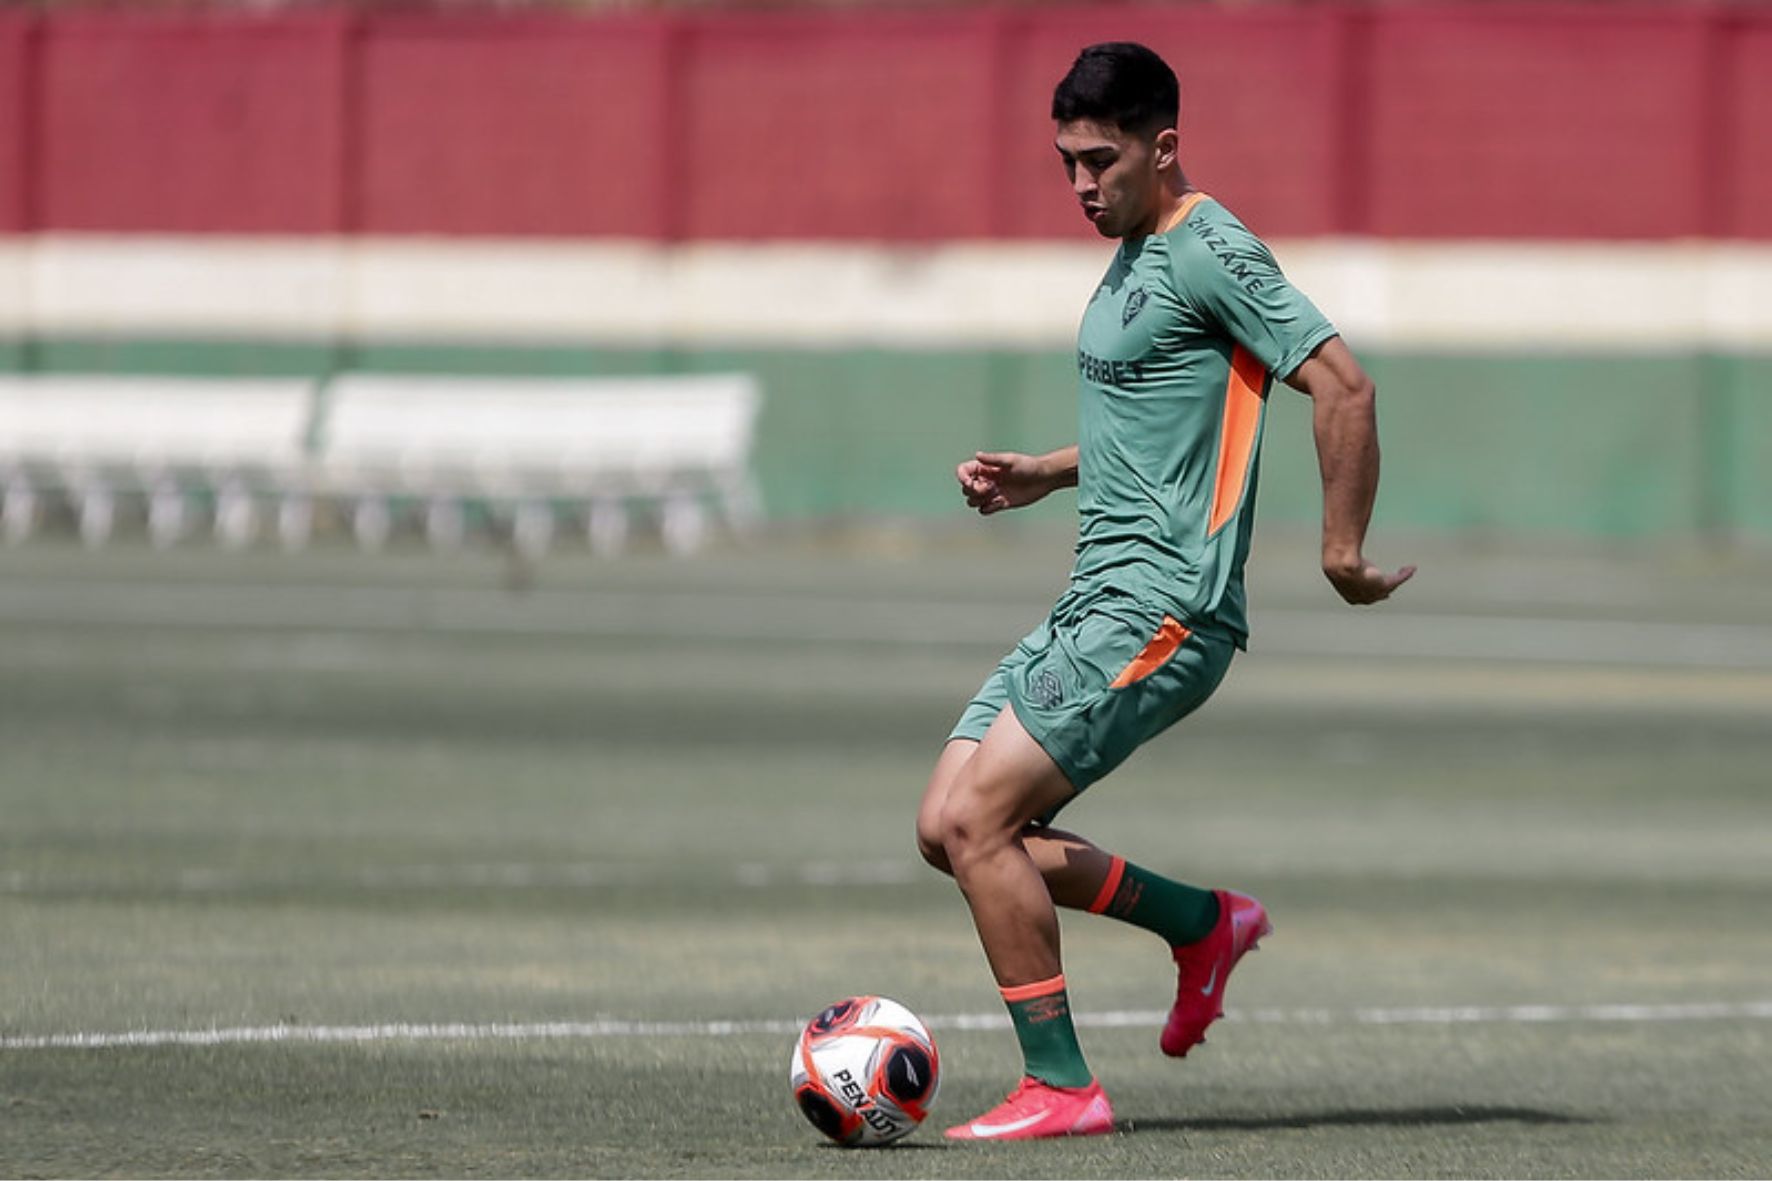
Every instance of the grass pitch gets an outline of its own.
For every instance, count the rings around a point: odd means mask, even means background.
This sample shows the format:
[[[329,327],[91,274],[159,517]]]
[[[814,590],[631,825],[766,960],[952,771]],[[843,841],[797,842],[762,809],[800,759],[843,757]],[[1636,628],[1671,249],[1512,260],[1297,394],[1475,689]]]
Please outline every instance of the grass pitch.
[[[975,1114],[1012,1085],[1018,1059],[958,893],[914,859],[910,818],[927,769],[959,705],[1061,585],[1065,542],[1036,536],[1024,547],[971,537],[889,556],[791,544],[691,561],[553,559],[518,593],[491,557],[82,552],[45,543],[0,556],[0,1173],[11,1176],[1763,1176],[1772,1172],[1772,771],[1772,606],[1756,563],[1434,553],[1393,605],[1358,613],[1330,604],[1307,551],[1269,543],[1252,569],[1257,641],[1213,703],[1074,805],[1065,822],[1152,867],[1261,895],[1279,930],[1237,974],[1228,1018],[1185,1063],[1161,1058],[1147,1016],[1165,1007],[1173,979],[1150,936],[1094,918],[1066,916],[1067,967],[1086,1050],[1116,1103],[1120,1134],[1081,1142],[948,1147],[933,1126],[888,1151],[826,1148],[793,1108],[785,1084],[793,1027],[834,998],[864,990],[896,996],[932,1021],[945,1061],[935,1126]]]

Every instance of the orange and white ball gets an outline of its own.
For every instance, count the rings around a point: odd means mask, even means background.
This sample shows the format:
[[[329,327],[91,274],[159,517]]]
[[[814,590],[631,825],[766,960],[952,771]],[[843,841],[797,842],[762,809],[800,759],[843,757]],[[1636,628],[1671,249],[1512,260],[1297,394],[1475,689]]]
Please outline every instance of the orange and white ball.
[[[830,1139],[849,1148],[886,1145],[911,1133],[926,1117],[940,1087],[939,1053],[927,1027],[906,1007],[885,997],[860,996],[844,999],[824,1009],[807,1024],[795,1045],[790,1075],[796,1103],[807,1119]]]

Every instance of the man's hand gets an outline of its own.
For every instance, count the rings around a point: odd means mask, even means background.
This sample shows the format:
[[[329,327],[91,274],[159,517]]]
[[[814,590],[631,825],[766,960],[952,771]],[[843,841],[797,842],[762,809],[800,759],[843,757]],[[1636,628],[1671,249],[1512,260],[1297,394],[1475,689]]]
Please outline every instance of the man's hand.
[[[1074,485],[1076,481],[1076,453],[1073,447],[1043,456],[1033,456],[1012,452],[979,452],[956,467],[956,476],[968,504],[983,515],[1032,504],[1058,488]]]
[[[1416,567],[1412,565],[1403,567],[1394,574],[1387,574],[1377,566],[1356,553],[1351,559],[1330,558],[1326,554],[1323,565],[1324,574],[1347,604],[1367,605],[1383,601],[1416,573]]]

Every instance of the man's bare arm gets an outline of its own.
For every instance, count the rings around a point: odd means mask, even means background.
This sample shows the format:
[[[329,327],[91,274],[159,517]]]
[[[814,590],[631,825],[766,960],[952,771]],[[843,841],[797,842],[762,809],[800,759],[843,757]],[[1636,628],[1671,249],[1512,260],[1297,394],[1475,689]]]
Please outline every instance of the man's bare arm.
[[[1075,445],[1039,456],[1010,452],[981,452],[957,466],[956,475],[968,504],[983,515],[1032,504],[1054,490],[1077,485],[1078,449]]]
[[[1313,428],[1323,488],[1322,566],[1325,575],[1345,601],[1356,605],[1381,602],[1416,572],[1412,565],[1389,575],[1364,557],[1363,546],[1376,495],[1380,467],[1375,404],[1376,386],[1339,336],[1324,342],[1286,381],[1313,399]]]

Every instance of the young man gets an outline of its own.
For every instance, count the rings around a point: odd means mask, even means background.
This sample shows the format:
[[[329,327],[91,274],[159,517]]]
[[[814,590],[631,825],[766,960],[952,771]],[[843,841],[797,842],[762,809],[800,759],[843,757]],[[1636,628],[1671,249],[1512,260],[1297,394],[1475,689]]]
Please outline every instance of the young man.
[[[1078,487],[1079,535],[1070,583],[1047,620],[1005,658],[964,712],[936,764],[916,818],[920,852],[962,890],[1023,1050],[1026,1076],[1002,1106],[946,1132],[953,1139],[1016,1139],[1103,1133],[1113,1129],[1112,1108],[1078,1048],[1062,972],[1055,905],[1106,914],[1154,932],[1170,946],[1179,973],[1176,1000],[1159,1042],[1166,1055],[1184,1056],[1220,1013],[1227,976],[1269,927],[1265,908],[1252,897],[1176,883],[1049,825],[1058,809],[1212,694],[1247,635],[1243,581],[1266,396],[1275,376],[1310,396],[1323,491],[1322,566],[1347,603],[1378,603],[1414,573],[1411,566],[1386,574],[1362,555],[1380,467],[1372,383],[1324,316],[1284,278],[1267,248],[1224,208],[1190,186],[1177,160],[1179,92],[1175,75],[1157,54],[1138,44],[1112,43],[1085,48],[1053,95],[1057,148],[1085,216],[1120,247],[1084,315],[1079,337],[1080,431],[1078,445],[1040,456],[981,452],[956,469],[967,502],[984,515],[1027,505],[1062,487]]]

